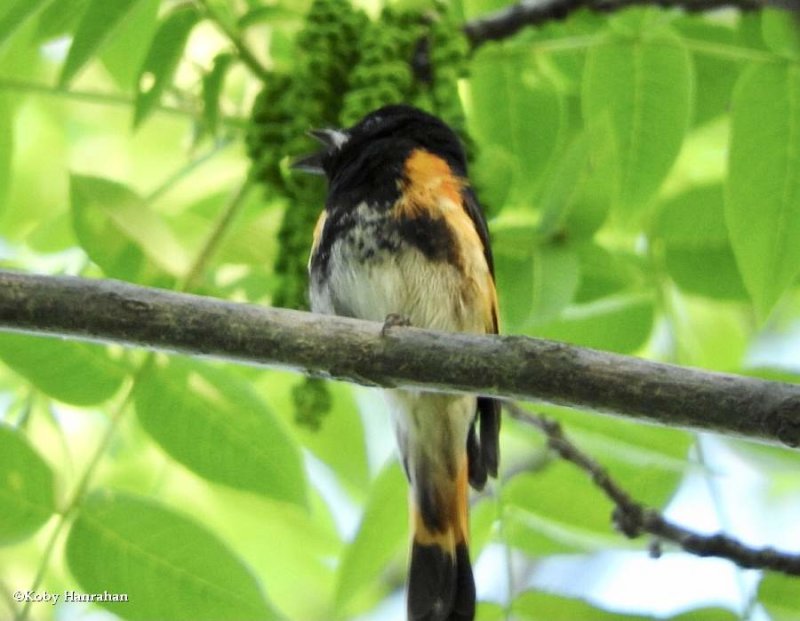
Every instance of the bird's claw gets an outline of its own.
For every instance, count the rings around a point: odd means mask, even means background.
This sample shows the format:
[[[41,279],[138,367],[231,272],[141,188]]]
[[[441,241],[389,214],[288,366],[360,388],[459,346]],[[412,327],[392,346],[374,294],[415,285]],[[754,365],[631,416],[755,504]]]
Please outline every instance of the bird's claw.
[[[389,329],[400,326],[405,327],[410,326],[411,323],[408,317],[395,313],[391,313],[386,316],[381,332],[381,336],[385,337],[387,334]]]

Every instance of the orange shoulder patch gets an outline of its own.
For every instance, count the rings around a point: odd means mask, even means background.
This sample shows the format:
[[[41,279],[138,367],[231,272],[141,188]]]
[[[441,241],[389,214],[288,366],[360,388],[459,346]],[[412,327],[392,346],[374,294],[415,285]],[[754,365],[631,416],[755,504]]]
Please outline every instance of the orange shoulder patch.
[[[447,198],[457,205],[462,203],[461,193],[466,181],[454,174],[447,162],[442,158],[423,149],[414,149],[406,160],[404,170],[406,182],[403,188],[403,198],[397,203],[398,215],[404,215],[413,216],[415,212],[424,209],[435,209],[441,199]]]

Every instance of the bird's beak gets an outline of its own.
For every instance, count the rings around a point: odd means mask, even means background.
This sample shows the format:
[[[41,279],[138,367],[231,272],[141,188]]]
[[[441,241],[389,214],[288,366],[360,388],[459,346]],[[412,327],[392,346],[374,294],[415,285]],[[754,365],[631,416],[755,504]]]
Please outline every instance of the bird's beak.
[[[310,129],[307,134],[328,148],[341,148],[350,136],[343,130],[327,128],[321,129]]]
[[[324,174],[323,159],[327,152],[322,150],[317,152],[294,159],[291,164],[292,169],[312,174]]]
[[[323,161],[326,155],[336,149],[340,149],[348,139],[349,135],[344,131],[336,129],[325,128],[323,129],[312,129],[307,132],[309,136],[321,143],[325,148],[309,155],[301,156],[292,162],[291,167],[294,169],[313,174],[324,174]]]

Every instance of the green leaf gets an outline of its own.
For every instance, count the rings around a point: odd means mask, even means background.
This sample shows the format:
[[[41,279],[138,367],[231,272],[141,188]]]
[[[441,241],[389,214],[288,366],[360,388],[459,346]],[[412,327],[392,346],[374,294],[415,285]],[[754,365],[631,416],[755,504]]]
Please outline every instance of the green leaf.
[[[0,48],[10,36],[11,37],[22,24],[43,9],[51,0],[10,0],[6,5],[5,10],[0,12]]]
[[[566,308],[560,315],[559,319],[546,324],[533,326],[526,334],[619,353],[630,353],[644,345],[652,330],[654,315],[654,306],[652,296],[645,293],[621,293],[581,304],[574,304]]]
[[[470,534],[469,545],[472,558],[477,559],[485,547],[492,541],[493,535],[498,519],[498,508],[494,498],[487,498],[476,498],[475,501],[470,503],[469,516],[469,526]]]
[[[532,232],[520,228],[497,231],[494,235],[496,272],[503,326],[511,332],[518,332],[554,319],[573,299],[578,286],[580,265],[576,252],[570,245],[561,243],[538,244],[532,237]]]
[[[683,449],[683,460],[667,460],[664,455],[636,445],[622,446],[622,454],[616,456],[614,452],[619,446],[609,431],[603,438],[593,438],[604,451],[592,450],[593,454],[602,455],[603,465],[622,488],[639,502],[658,509],[665,507],[674,495],[686,473],[687,466],[686,457],[691,441],[687,434],[680,436],[676,448]],[[657,433],[658,429],[644,430]],[[590,451],[593,444],[587,443]],[[610,454],[614,457],[604,457]]]
[[[744,63],[733,58],[719,56],[712,54],[697,53],[692,55],[696,79],[694,114],[694,126],[700,126],[715,118],[728,114],[731,96],[735,84]],[[690,39],[712,45],[719,44],[730,46],[737,46],[736,33],[731,27],[704,20],[699,20],[693,15],[686,15],[675,20],[671,23],[680,33]]]
[[[374,480],[358,532],[355,538],[345,551],[339,570],[335,604],[339,616],[353,616],[348,614],[350,601],[367,586],[376,582],[376,578],[383,572],[391,559],[395,557],[406,541],[408,525],[406,502],[407,488],[404,476],[397,463],[394,461]]]
[[[655,617],[609,611],[598,608],[578,599],[572,599],[544,592],[526,591],[518,596],[513,603],[514,618],[536,621],[544,619],[552,621],[652,621]],[[688,612],[669,618],[675,621],[733,621],[740,617],[730,611],[719,608],[705,608]]]
[[[204,75],[202,86],[203,108],[203,121],[205,125],[205,130],[209,132],[212,136],[216,135],[218,127],[220,104],[220,97],[226,74],[235,58],[233,54],[227,52],[218,54],[215,58],[211,71]]]
[[[258,192],[250,192],[235,222],[231,224],[230,233],[220,243],[217,256],[219,263],[249,264],[261,270],[268,266],[271,268],[280,252],[279,244],[275,241],[280,225],[280,218],[276,212],[284,207],[265,208],[263,199]],[[201,225],[204,236],[217,219],[220,204],[229,199],[229,189],[221,193],[210,195],[211,201],[202,201],[207,205],[213,205],[213,212],[204,218]]]
[[[0,94],[0,212],[6,201],[12,180],[12,170],[14,146],[15,141],[14,137],[15,106],[11,98],[4,94]]]
[[[196,7],[192,4],[179,5],[163,19],[159,25],[138,76],[134,116],[134,127],[138,127],[149,115],[158,103],[163,92],[170,83],[177,68],[190,33],[200,17]]]
[[[334,471],[341,482],[347,484],[358,497],[366,494],[370,481],[370,477],[364,426],[359,411],[359,405],[355,399],[353,387],[337,382],[328,382],[326,386],[332,398],[332,408],[322,421],[322,428],[317,430],[296,424],[293,397],[294,387],[304,382],[303,377],[291,372],[272,370],[259,370],[257,377],[248,380],[258,394],[262,395],[273,411],[283,418],[304,449],[309,450]],[[346,451],[341,450],[343,445],[348,447]]]
[[[33,534],[48,520],[55,510],[55,497],[54,476],[50,467],[30,445],[24,435],[14,428],[0,423],[0,546],[17,542]]]
[[[770,363],[762,363],[756,366],[751,366],[746,369],[740,371],[741,375],[751,376],[774,381],[800,384],[800,370],[795,370],[778,366],[771,366]]]
[[[568,239],[591,238],[604,222],[614,197],[614,168],[613,137],[609,126],[599,124],[594,127],[585,129],[572,140],[556,162],[544,184],[540,202],[542,214],[540,229],[544,235],[565,235]]]
[[[613,533],[592,533],[563,525],[556,520],[537,515],[508,504],[503,509],[502,526],[502,542],[532,558],[544,557],[553,555],[601,549],[614,543]]]
[[[673,16],[665,16],[663,11],[660,8],[652,6],[634,6],[627,10],[613,13],[608,18],[608,24],[613,31],[626,38],[637,38],[643,33],[648,34],[648,30],[656,30],[665,22],[670,22]]]
[[[556,162],[551,173],[545,181],[540,200],[542,219],[540,225],[541,232],[546,235],[567,234],[565,222],[568,216],[580,199],[581,177],[589,168],[589,150],[590,144],[588,136],[585,131],[572,140]]]
[[[369,482],[369,471],[367,457],[367,444],[363,424],[359,414],[358,404],[354,400],[351,387],[335,382],[329,382],[328,387],[333,398],[333,407],[323,421],[321,430],[314,431],[295,425],[295,432],[301,440],[303,446],[311,451],[332,468],[340,478],[354,486],[358,490],[366,490]],[[293,412],[293,402],[287,398],[285,405],[287,412]],[[340,449],[345,444],[349,448],[345,451]]]
[[[575,246],[580,262],[581,279],[572,303],[561,311],[558,318],[547,323],[532,325],[525,333],[529,335],[568,342],[598,349],[623,353],[633,352],[646,342],[652,329],[654,313],[654,298],[647,288],[648,284],[641,259],[621,252],[612,253],[597,244],[586,243]]]
[[[140,0],[91,0],[76,31],[59,80],[59,86],[64,89],[76,75],[113,33]]]
[[[480,601],[477,602],[476,617],[476,621],[505,621],[507,616],[503,606],[495,603]]]
[[[66,542],[66,557],[71,571],[85,592],[127,594],[128,602],[101,602],[102,607],[129,620],[163,619],[207,621],[273,619],[279,618],[265,600],[259,585],[248,567],[215,535],[192,520],[150,500],[109,492],[96,492],[83,502]]]
[[[133,280],[147,268],[144,261],[144,254],[159,268],[175,276],[183,276],[188,269],[189,259],[179,240],[155,212],[151,211],[143,200],[126,186],[106,179],[85,176],[71,175],[71,203],[75,232],[82,246],[92,260],[96,263],[110,276]]]
[[[488,217],[499,212],[509,201],[513,180],[516,173],[517,164],[514,158],[506,148],[491,144],[481,147],[478,153],[476,165],[471,169],[471,181],[476,191],[480,203]]]
[[[228,32],[235,32],[237,20],[237,12],[228,0],[204,0],[203,3],[208,10],[210,14],[214,16],[214,20],[218,22],[221,26],[223,31]]]
[[[0,334],[0,359],[17,373],[23,376],[41,391],[60,401],[80,406],[92,405],[106,401],[118,391],[127,373],[127,369],[108,355],[108,350],[100,346],[64,340],[6,332]]]
[[[727,609],[712,607],[693,610],[668,618],[671,621],[736,621],[741,619],[740,615]],[[772,621],[778,621],[776,618]]]
[[[41,42],[50,41],[64,35],[72,35],[77,28],[78,24],[84,16],[91,0],[60,0],[49,4],[45,9],[38,20],[36,38]]]
[[[612,295],[641,290],[647,285],[649,276],[646,272],[647,267],[638,256],[619,251],[612,252],[597,244],[587,243],[577,247],[581,263],[581,283],[575,297],[575,303],[582,304],[597,301]]]
[[[737,21],[735,29],[735,42],[738,46],[761,51],[769,51],[763,40],[763,25],[761,17],[761,11],[742,13]]]
[[[680,309],[674,318],[673,329],[676,337],[677,351],[676,362],[683,365],[727,372],[740,372],[750,345],[748,337],[752,334],[752,326],[743,316],[740,308],[724,302],[687,297],[675,300],[674,304]]]
[[[125,20],[116,30],[113,38],[105,44],[100,54],[100,58],[118,86],[125,91],[129,92],[135,89],[138,72],[143,62],[156,28],[160,0],[140,0]]]
[[[629,222],[634,215],[641,214],[669,171],[679,151],[689,124],[692,101],[693,72],[689,53],[681,40],[668,27],[648,25],[635,36],[610,35],[605,43],[592,47],[587,54],[581,103],[585,122],[590,127],[611,121],[619,162],[619,184],[616,205],[624,222]]]
[[[270,602],[282,612],[285,619],[329,619],[337,568],[332,560],[338,558],[344,546],[330,518],[329,507],[318,497],[314,498],[313,510],[309,511],[296,505],[273,501],[265,501],[262,497],[220,489],[213,491],[214,504],[208,506],[214,511],[209,516],[208,525],[235,549],[252,568],[261,583],[268,587]],[[298,589],[298,584],[313,584],[314,589]]]
[[[765,7],[761,12],[762,26],[762,33],[764,41],[769,48],[777,54],[793,60],[800,60],[800,35],[795,14],[788,11]]]
[[[782,485],[781,479],[793,476],[800,467],[800,453],[783,447],[763,444],[752,443],[748,441],[727,439],[734,451],[753,468],[769,473],[764,489],[769,498],[769,503],[780,503],[785,498],[793,498],[796,491],[795,485]],[[774,381],[780,381],[800,384],[800,376],[766,372],[759,370],[755,373],[749,372],[746,376],[757,377]]]
[[[616,541],[622,546],[621,535],[617,534],[612,523],[613,504],[598,490],[590,489],[592,484],[585,473],[564,461],[559,460],[548,465],[545,469],[516,476],[502,488],[502,502],[527,514],[527,526],[546,538],[568,549],[601,549]],[[571,502],[570,498],[583,493],[594,494],[591,502],[579,503]]]
[[[604,611],[578,599],[572,599],[544,592],[525,591],[515,598],[512,609],[515,618],[536,621],[543,619],[550,621],[651,621],[649,617],[626,615]]]
[[[295,4],[281,6],[277,5],[264,6],[257,3],[237,20],[237,30],[243,30],[262,23],[267,23],[273,27],[277,24],[283,26],[302,23],[304,15],[299,6]]]
[[[544,405],[539,410],[557,420],[563,425],[569,438],[586,453],[597,458],[619,484],[636,501],[657,509],[665,506],[684,477],[687,466],[687,458],[692,441],[689,433],[633,421],[601,416],[594,413],[568,408]],[[590,493],[602,494],[599,488]]]
[[[65,125],[66,117],[60,112],[62,104],[10,90],[3,92],[0,96],[15,109],[13,135],[0,136],[0,143],[13,140],[13,169],[6,199],[0,206],[0,233],[5,240],[27,245],[30,233],[59,217],[66,209],[68,202],[65,198],[68,178],[64,167],[67,150]],[[0,53],[0,70],[7,78],[14,74],[20,80],[31,80],[30,75],[38,75],[41,52],[26,36],[13,38],[5,53]],[[29,271],[43,271],[43,266],[19,266]],[[12,119],[0,121],[3,126]],[[75,242],[72,238],[70,246],[74,247]],[[12,255],[19,254],[12,249]]]
[[[735,256],[746,287],[761,318],[766,317],[784,291],[791,286],[800,271],[800,178],[800,67],[792,63],[752,64],[741,77],[734,92],[732,116],[732,135],[729,156],[729,173],[726,179],[726,219]]]
[[[748,297],[738,270],[725,223],[723,187],[719,184],[694,187],[664,203],[661,207],[652,235],[663,241],[665,262],[668,273],[680,288],[688,292],[720,299],[740,299]]]
[[[551,155],[555,152],[565,126],[565,112],[562,97],[550,78],[539,68],[530,55],[513,54],[504,44],[488,44],[481,47],[472,60],[469,79],[471,108],[469,119],[471,129],[481,144],[501,147],[511,154],[514,171],[512,193],[516,201],[530,203],[533,193],[545,171]],[[502,114],[498,114],[498,101],[502,101]]]
[[[601,416],[596,413],[558,406],[542,405],[536,407],[546,414],[555,418],[566,427],[571,438],[574,433],[580,434],[580,444],[590,452],[606,452],[615,441],[621,448],[616,458],[628,460],[632,464],[641,463],[635,449],[643,451],[649,463],[672,467],[677,466],[683,469],[691,442],[689,434],[683,430],[666,428],[614,417]]]
[[[206,479],[283,501],[304,505],[307,499],[306,482],[299,448],[272,412],[244,381],[228,370],[180,358],[164,358],[144,372],[135,386],[134,399],[138,418],[145,429],[172,457]]]
[[[773,621],[797,621],[800,617],[800,602],[797,596],[798,582],[797,577],[786,576],[775,573],[766,573],[759,586],[758,601],[765,607]]]

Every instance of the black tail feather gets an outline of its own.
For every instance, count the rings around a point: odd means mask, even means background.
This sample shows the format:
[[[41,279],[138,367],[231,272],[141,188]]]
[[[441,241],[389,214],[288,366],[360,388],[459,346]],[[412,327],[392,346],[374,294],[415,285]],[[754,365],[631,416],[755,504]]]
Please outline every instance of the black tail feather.
[[[448,621],[473,621],[475,617],[476,599],[476,588],[470,560],[468,548],[466,543],[459,543],[456,548],[456,594],[452,610],[449,617],[447,617]]]
[[[484,487],[487,480],[487,473],[486,466],[481,455],[481,446],[479,442],[474,422],[470,427],[467,442],[468,469],[469,483],[475,489],[481,491]]]
[[[473,621],[475,614],[475,585],[467,545],[463,542],[456,545],[455,555],[438,545],[422,545],[415,541],[412,545],[408,590],[408,621]]]
[[[500,404],[498,400],[480,396],[478,400],[478,410],[480,414],[480,448],[482,461],[489,475],[493,477],[497,477],[499,461],[499,436],[501,419]]]
[[[469,482],[474,489],[481,490],[485,486],[488,476],[497,477],[499,457],[500,403],[497,399],[478,397],[478,415],[470,428],[467,443]],[[476,428],[479,420],[480,431],[479,436]]]

